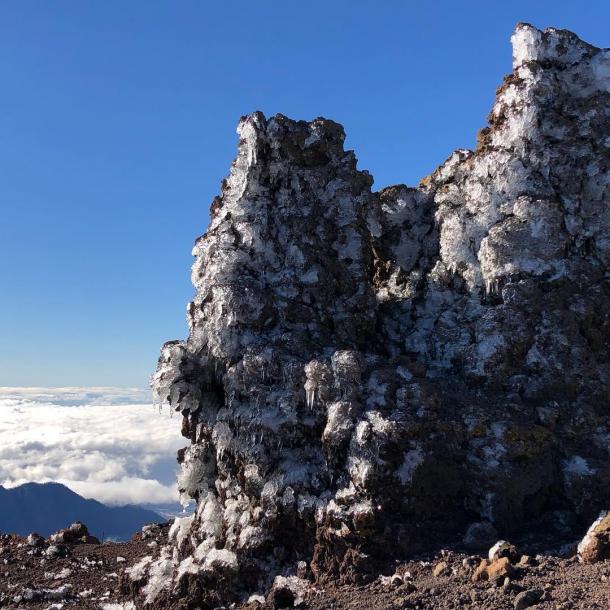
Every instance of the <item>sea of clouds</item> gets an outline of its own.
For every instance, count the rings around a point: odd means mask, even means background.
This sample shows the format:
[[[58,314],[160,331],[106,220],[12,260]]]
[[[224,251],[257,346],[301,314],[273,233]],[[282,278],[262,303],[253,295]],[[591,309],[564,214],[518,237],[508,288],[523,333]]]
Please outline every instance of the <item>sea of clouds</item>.
[[[164,504],[178,501],[175,480],[177,468],[176,451],[187,443],[180,433],[181,417],[154,409],[150,393],[146,390],[118,388],[0,388],[0,485],[11,487],[27,482],[60,482],[84,497],[96,499],[107,504]]]

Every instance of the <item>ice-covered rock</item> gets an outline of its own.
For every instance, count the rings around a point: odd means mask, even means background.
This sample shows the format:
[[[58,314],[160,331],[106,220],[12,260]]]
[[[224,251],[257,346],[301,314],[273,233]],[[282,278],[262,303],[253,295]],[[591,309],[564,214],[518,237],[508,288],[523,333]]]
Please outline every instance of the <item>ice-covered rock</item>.
[[[98,544],[99,540],[93,536],[90,535],[88,529],[84,523],[76,521],[69,526],[53,534],[49,538],[50,542],[56,544],[66,544],[87,543]]]
[[[520,556],[515,546],[509,542],[504,540],[499,540],[488,550],[488,557],[491,562],[495,561],[501,558],[507,558],[512,561],[517,561]]]
[[[610,559],[610,511],[602,511],[597,519],[592,523],[584,537],[579,544],[577,549],[579,560],[583,563],[594,563],[606,559]]]
[[[44,545],[45,538],[40,535],[34,532],[29,534],[26,539],[26,543],[31,547],[38,548]]]
[[[66,584],[59,587],[51,589],[49,588],[25,588],[20,598],[25,602],[29,603],[33,602],[50,601],[58,600],[62,601],[73,597],[72,592],[72,587],[70,584]]]
[[[505,78],[475,151],[458,150],[417,188],[397,186],[371,192],[372,176],[357,168],[354,153],[343,149],[343,127],[324,118],[308,122],[255,113],[240,120],[238,154],[212,208],[209,228],[195,243],[192,279],[197,293],[188,307],[189,338],[164,344],[153,384],[156,400],[183,414],[183,433],[192,443],[178,455],[182,470],[177,484],[184,498],[198,502],[194,516],[177,520],[159,558],[137,568],[148,601],[167,608],[176,595],[192,597],[194,606],[229,601],[234,595],[255,593],[306,560],[316,578],[355,579],[376,561],[391,559],[456,534],[474,521],[504,535],[557,509],[569,512],[582,521],[609,504],[610,488],[608,388],[610,379],[610,90],[609,51],[587,45],[569,32],[520,24],[513,35],[513,73]]]

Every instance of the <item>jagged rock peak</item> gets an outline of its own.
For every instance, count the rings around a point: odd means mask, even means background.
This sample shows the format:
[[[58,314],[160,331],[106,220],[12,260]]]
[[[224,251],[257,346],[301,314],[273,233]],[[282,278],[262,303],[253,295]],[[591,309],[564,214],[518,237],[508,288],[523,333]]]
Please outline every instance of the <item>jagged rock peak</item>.
[[[513,50],[513,71],[529,61],[540,62],[553,62],[559,66],[566,67],[591,58],[601,53],[599,60],[603,62],[604,49],[599,49],[583,41],[575,34],[568,30],[553,28],[548,28],[542,31],[528,23],[519,23],[516,27],[511,39]]]
[[[440,257],[428,278],[435,280],[449,273],[457,283],[463,282],[472,299],[470,305],[459,299],[456,321],[477,316],[476,310],[503,312],[503,308],[490,310],[484,297],[497,296],[504,306],[511,304],[511,294],[521,283],[575,278],[603,272],[610,261],[610,218],[607,206],[610,151],[608,103],[610,88],[610,51],[593,48],[567,31],[550,29],[543,32],[524,24],[518,26],[513,36],[514,72],[504,79],[489,117],[489,127],[480,132],[477,151],[457,151],[423,183],[423,188],[433,196],[439,235]],[[466,336],[438,344],[438,323],[429,329],[424,323],[408,340],[412,349],[444,369],[452,358],[465,359],[467,367],[478,372],[494,368],[493,353],[517,342],[487,322],[490,314],[480,321],[487,324],[487,330],[476,331],[489,336],[473,343]],[[441,321],[443,310],[451,309],[438,294],[437,285],[430,284],[416,315]],[[463,343],[479,344],[475,354]],[[517,360],[527,355],[512,354]],[[504,352],[504,362],[511,358]]]
[[[513,34],[514,71],[504,81],[475,151],[457,151],[416,189],[400,185],[373,194],[370,174],[358,170],[353,152],[343,150],[344,130],[332,121],[295,122],[280,115],[267,119],[259,112],[240,120],[238,155],[213,205],[209,229],[195,244],[192,279],[197,293],[188,307],[189,339],[165,344],[152,382],[157,400],[184,415],[183,433],[192,443],[179,454],[181,494],[198,502],[194,516],[176,520],[160,558],[136,572],[145,584],[146,603],[168,608],[183,596],[198,606],[213,606],[268,586],[276,574],[292,575],[303,560],[315,579],[355,580],[375,571],[377,564],[446,541],[472,527],[508,535],[523,528],[555,527],[554,535],[566,535],[610,504],[610,355],[610,55],[561,30],[540,31],[522,23]]]
[[[207,344],[210,355],[231,359],[240,356],[244,348],[270,339],[287,342],[307,339],[322,346],[331,340],[351,345],[359,342],[361,333],[370,334],[375,308],[373,293],[366,281],[369,252],[369,236],[365,214],[372,201],[370,174],[357,170],[354,152],[343,150],[344,131],[338,124],[324,119],[296,122],[279,115],[267,120],[259,111],[241,120],[238,129],[240,140],[238,154],[221,194],[213,203],[210,227],[204,236],[197,240],[194,251],[193,282],[199,294],[190,307],[191,345]],[[333,314],[340,307],[343,318],[334,325]]]

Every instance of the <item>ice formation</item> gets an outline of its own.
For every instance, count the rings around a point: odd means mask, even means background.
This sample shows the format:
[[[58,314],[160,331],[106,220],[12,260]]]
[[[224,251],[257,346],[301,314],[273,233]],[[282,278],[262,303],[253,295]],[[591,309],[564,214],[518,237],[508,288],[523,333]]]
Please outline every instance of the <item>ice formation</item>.
[[[354,153],[343,149],[344,129],[330,120],[293,121],[281,115],[266,119],[259,111],[240,120],[238,153],[220,194],[212,203],[210,228],[195,244],[192,278],[197,293],[188,307],[189,339],[165,343],[153,381],[156,399],[183,414],[183,434],[192,442],[181,454],[180,492],[197,502],[196,515],[177,521],[161,558],[134,570],[148,603],[168,608],[182,598],[204,607],[264,591],[277,576],[293,577],[303,561],[316,579],[358,579],[375,564],[449,538],[482,521],[504,535],[526,524],[547,523],[558,510],[584,522],[610,502],[609,424],[610,254],[610,52],[592,47],[569,32],[520,24],[513,35],[513,73],[505,78],[475,151],[458,150],[417,188],[394,186],[372,193],[372,176],[357,169]]]

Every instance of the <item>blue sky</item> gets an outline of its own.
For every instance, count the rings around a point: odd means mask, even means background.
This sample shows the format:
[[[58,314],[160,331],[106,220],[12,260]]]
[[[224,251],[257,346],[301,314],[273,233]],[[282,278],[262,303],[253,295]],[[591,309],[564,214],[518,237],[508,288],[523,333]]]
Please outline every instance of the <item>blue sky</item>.
[[[510,69],[510,35],[517,21],[572,29],[592,44],[610,47],[610,3],[600,1],[418,2],[338,0],[298,2],[82,0],[6,0],[0,8],[0,385],[146,385],[162,341],[186,336],[185,307],[192,293],[189,277],[191,243],[207,226],[209,205],[235,154],[237,118],[254,110],[308,119],[323,115],[343,123],[361,167],[374,173],[376,189],[397,182],[415,183],[432,170],[456,148],[473,146],[477,129],[483,126],[497,85]]]

